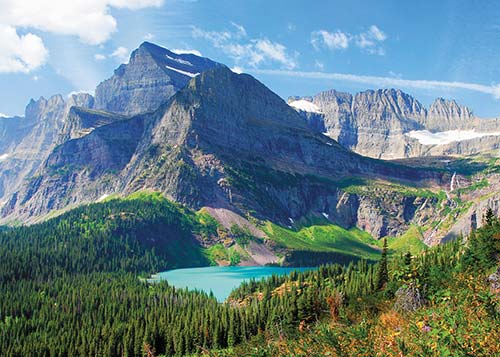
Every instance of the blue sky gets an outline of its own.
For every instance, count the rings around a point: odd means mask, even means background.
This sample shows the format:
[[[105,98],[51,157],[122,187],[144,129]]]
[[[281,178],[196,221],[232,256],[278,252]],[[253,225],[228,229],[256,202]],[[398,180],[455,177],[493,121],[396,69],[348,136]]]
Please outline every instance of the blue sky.
[[[500,1],[364,1],[160,0],[0,0],[0,62],[0,114],[22,114],[29,99],[60,93],[65,95],[73,91],[92,91],[99,82],[109,77],[113,71],[142,41],[147,40],[172,49],[198,51],[203,55],[253,75],[284,98],[293,95],[311,95],[330,88],[352,92],[368,89],[394,87],[403,89],[428,106],[436,97],[452,98],[471,107],[477,115],[488,117],[500,116]]]

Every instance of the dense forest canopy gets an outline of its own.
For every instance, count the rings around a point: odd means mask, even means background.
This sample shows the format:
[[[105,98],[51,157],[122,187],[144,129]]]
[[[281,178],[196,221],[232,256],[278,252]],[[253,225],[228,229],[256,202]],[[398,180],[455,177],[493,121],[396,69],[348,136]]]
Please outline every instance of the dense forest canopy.
[[[215,355],[260,355],[321,355],[327,351],[334,355],[378,355],[382,344],[387,354],[420,355],[493,355],[500,352],[493,335],[498,329],[498,299],[488,291],[483,278],[496,266],[499,252],[500,223],[493,215],[486,216],[486,225],[472,234],[466,246],[459,240],[426,251],[418,256],[406,254],[388,256],[385,248],[378,263],[357,260],[345,265],[329,264],[314,270],[258,281],[248,281],[232,292],[226,303],[220,304],[209,294],[176,289],[165,282],[150,284],[140,277],[166,268],[210,264],[192,235],[206,233],[214,227],[201,225],[194,214],[155,195],[140,195],[126,200],[117,200],[81,207],[41,224],[7,230],[0,233],[0,349],[3,355],[124,355],[128,356],[179,355],[209,352]],[[408,303],[401,296],[415,296],[412,301],[419,309],[408,311]],[[424,324],[420,330],[407,326],[418,317]],[[438,321],[427,310],[445,314]],[[379,340],[385,333],[389,346]],[[444,313],[444,307],[461,314]],[[395,331],[390,321],[399,324]],[[445,335],[447,327],[454,332]],[[464,282],[474,288],[469,291]],[[428,328],[432,333],[422,334]]]

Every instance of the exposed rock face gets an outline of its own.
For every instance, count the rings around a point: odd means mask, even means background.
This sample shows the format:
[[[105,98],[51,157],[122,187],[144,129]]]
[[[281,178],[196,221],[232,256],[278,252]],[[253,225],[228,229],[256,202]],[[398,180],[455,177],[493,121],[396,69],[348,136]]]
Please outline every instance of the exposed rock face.
[[[407,312],[413,312],[424,306],[425,302],[424,298],[421,294],[420,289],[411,282],[408,287],[402,287],[397,290],[395,294],[396,298],[394,308],[396,311]]]
[[[489,276],[488,280],[490,284],[490,289],[491,293],[497,295],[495,296],[500,296],[500,265],[499,265],[496,271]],[[500,309],[497,305],[497,310],[499,310]]]
[[[141,46],[132,53],[128,64],[123,64],[117,69],[112,77],[98,85],[96,89],[95,108],[101,110],[122,114],[131,115],[155,110],[164,102],[187,84],[192,77],[202,72],[222,65],[205,58],[189,54],[179,55],[168,50],[148,42],[144,42]]]
[[[406,200],[395,197],[380,203],[380,198],[344,193],[336,182],[347,176],[357,176],[411,181],[418,184],[429,181],[438,184],[442,178],[438,174],[363,158],[345,149],[333,140],[311,130],[301,116],[281,99],[249,75],[238,75],[225,68],[203,72],[155,112],[135,116],[129,119],[111,119],[112,123],[98,127],[82,137],[67,141],[55,149],[43,164],[37,176],[9,201],[3,210],[3,215],[25,219],[74,204],[94,201],[104,194],[132,192],[143,189],[159,190],[172,199],[194,207],[211,206],[228,208],[242,214],[253,209],[258,216],[284,222],[290,217],[299,217],[309,214],[327,214],[333,222],[346,227],[361,226],[377,237],[400,233],[416,218],[415,212],[421,203],[415,198]],[[88,120],[92,123],[102,117],[96,116]],[[88,115],[89,111],[73,110]],[[93,126],[85,124],[78,128]]]
[[[93,131],[95,128],[109,124],[117,121],[126,119],[128,117],[115,114],[93,110],[75,106],[76,107],[71,107],[60,131],[57,143],[60,144],[72,139],[83,137]]]
[[[455,100],[446,100],[442,98],[438,98],[430,107],[428,111],[428,115],[424,117],[423,122],[424,127],[432,131],[442,131],[456,129],[464,129],[469,128],[474,118],[472,111],[467,107],[457,104]]]
[[[124,120],[125,116],[120,114],[133,114],[155,110],[161,104],[179,90],[185,87],[191,78],[204,70],[224,66],[208,59],[189,54],[178,55],[156,45],[145,42],[131,54],[130,63],[119,67],[115,72],[114,76],[100,84],[96,90],[96,98],[86,93],[73,94],[65,101],[60,94],[47,99],[31,100],[25,109],[25,118],[4,118],[0,119],[0,188],[0,200],[13,194],[26,179],[34,174],[56,145],[88,134],[96,128],[117,121]],[[102,109],[116,112],[111,114],[102,111]]]
[[[54,210],[96,201],[104,195],[116,193],[125,195],[140,190],[159,190],[172,200],[197,208],[205,206],[235,212],[243,216],[248,213],[283,224],[304,216],[317,215],[345,228],[358,227],[377,237],[402,234],[411,224],[428,225],[438,203],[436,199],[382,189],[370,193],[346,191],[341,183],[345,178],[360,177],[383,181],[439,186],[451,179],[439,173],[361,157],[344,147],[383,153],[378,156],[393,155],[394,150],[425,155],[433,149],[397,141],[402,137],[417,141],[404,135],[407,131],[423,129],[427,111],[412,97],[396,90],[370,91],[354,95],[330,91],[308,99],[321,108],[311,113],[299,113],[248,74],[237,75],[225,67],[209,60],[190,55],[178,55],[150,44],[143,44],[132,56],[129,64],[121,66],[113,77],[99,86],[95,98],[82,93],[64,101],[60,95],[28,104],[25,118],[17,121],[14,127],[27,132],[4,141],[9,151],[0,168],[0,194],[9,199],[2,209],[3,222],[13,219],[28,221]],[[342,145],[321,133],[332,132]],[[0,122],[0,135],[5,135],[7,124]],[[469,152],[475,149],[461,143],[460,150]],[[436,105],[436,113],[449,114]],[[119,113],[106,112],[101,109],[115,110]]]
[[[312,102],[320,110],[314,112],[298,111],[305,117],[312,128],[325,133],[336,140],[342,145],[362,155],[376,158],[391,159],[436,155],[457,154],[473,154],[484,151],[497,149],[500,145],[500,119],[480,119],[474,116],[471,110],[466,107],[458,105],[454,100],[437,99],[428,110],[413,97],[399,90],[385,89],[376,91],[370,90],[353,95],[332,90],[320,93],[312,98],[308,97],[301,98]],[[494,135],[441,144],[424,144],[408,135],[409,132],[423,130],[437,132],[455,130],[475,130],[479,132],[494,133]],[[299,98],[290,98],[288,102],[292,103]]]
[[[8,118],[0,118],[0,155],[8,155],[12,150],[23,138],[28,132],[31,128],[33,124],[32,122],[21,117],[10,117]]]
[[[42,98],[36,101],[33,100],[27,105],[24,118],[10,119],[11,120],[16,120],[17,131],[21,133],[12,141],[5,153],[7,156],[0,167],[0,198],[10,195],[18,189],[24,182],[26,178],[32,176],[56,145],[59,134],[63,127],[70,108],[74,105],[87,106],[93,105],[93,97],[87,94],[77,94],[71,96],[66,103],[61,95],[55,95],[48,99]]]

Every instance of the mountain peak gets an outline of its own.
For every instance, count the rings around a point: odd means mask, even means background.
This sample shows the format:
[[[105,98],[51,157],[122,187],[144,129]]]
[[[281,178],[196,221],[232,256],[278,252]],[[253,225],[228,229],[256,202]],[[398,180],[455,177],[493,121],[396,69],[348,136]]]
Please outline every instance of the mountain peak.
[[[95,100],[95,108],[102,110],[128,115],[132,115],[156,110],[160,105],[181,89],[185,87],[192,78],[205,71],[223,65],[206,58],[190,54],[177,54],[158,45],[148,42],[143,42],[137,49],[133,51],[128,64],[123,64],[117,69],[112,77],[97,86]]]
[[[435,116],[441,118],[445,118],[451,120],[468,120],[473,118],[473,114],[471,109],[466,106],[460,105],[453,99],[445,99],[441,97],[435,100],[431,105],[429,109],[429,116]]]

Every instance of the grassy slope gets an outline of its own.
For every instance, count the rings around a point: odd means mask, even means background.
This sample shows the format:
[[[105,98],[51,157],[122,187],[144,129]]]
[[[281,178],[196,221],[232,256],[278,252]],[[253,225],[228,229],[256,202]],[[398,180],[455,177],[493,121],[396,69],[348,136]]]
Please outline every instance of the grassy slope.
[[[316,224],[296,230],[279,226],[268,221],[263,228],[269,238],[281,246],[292,249],[304,250],[322,252],[333,252],[352,255],[367,259],[378,259],[380,256],[380,249],[382,245],[382,241],[378,241],[371,237],[368,233],[355,228],[347,229],[331,224]],[[399,237],[388,237],[388,244],[389,248],[392,253],[401,253],[409,250],[413,255],[425,249],[425,244],[420,240],[421,234],[419,228],[412,226],[405,234]]]
[[[269,238],[280,246],[291,249],[321,252],[332,252],[345,254],[367,259],[374,260],[380,257],[381,240],[376,240],[368,233],[357,228],[345,229],[320,218],[302,219],[302,226],[297,229],[283,227],[267,221],[262,228]],[[388,245],[391,253],[403,253],[409,251],[413,254],[417,254],[426,248],[425,244],[421,240],[422,236],[420,228],[412,225],[407,232],[399,237],[388,237]],[[216,265],[218,261],[227,261],[235,265],[241,260],[240,253],[232,247],[226,248],[221,244],[217,244],[203,250],[205,256],[210,260],[211,264]],[[185,210],[187,214],[199,224],[197,231],[203,235],[215,234],[217,230],[223,229],[217,221],[203,209],[197,212]],[[158,193],[137,192],[131,195],[125,199],[155,200],[159,202],[166,199]]]

